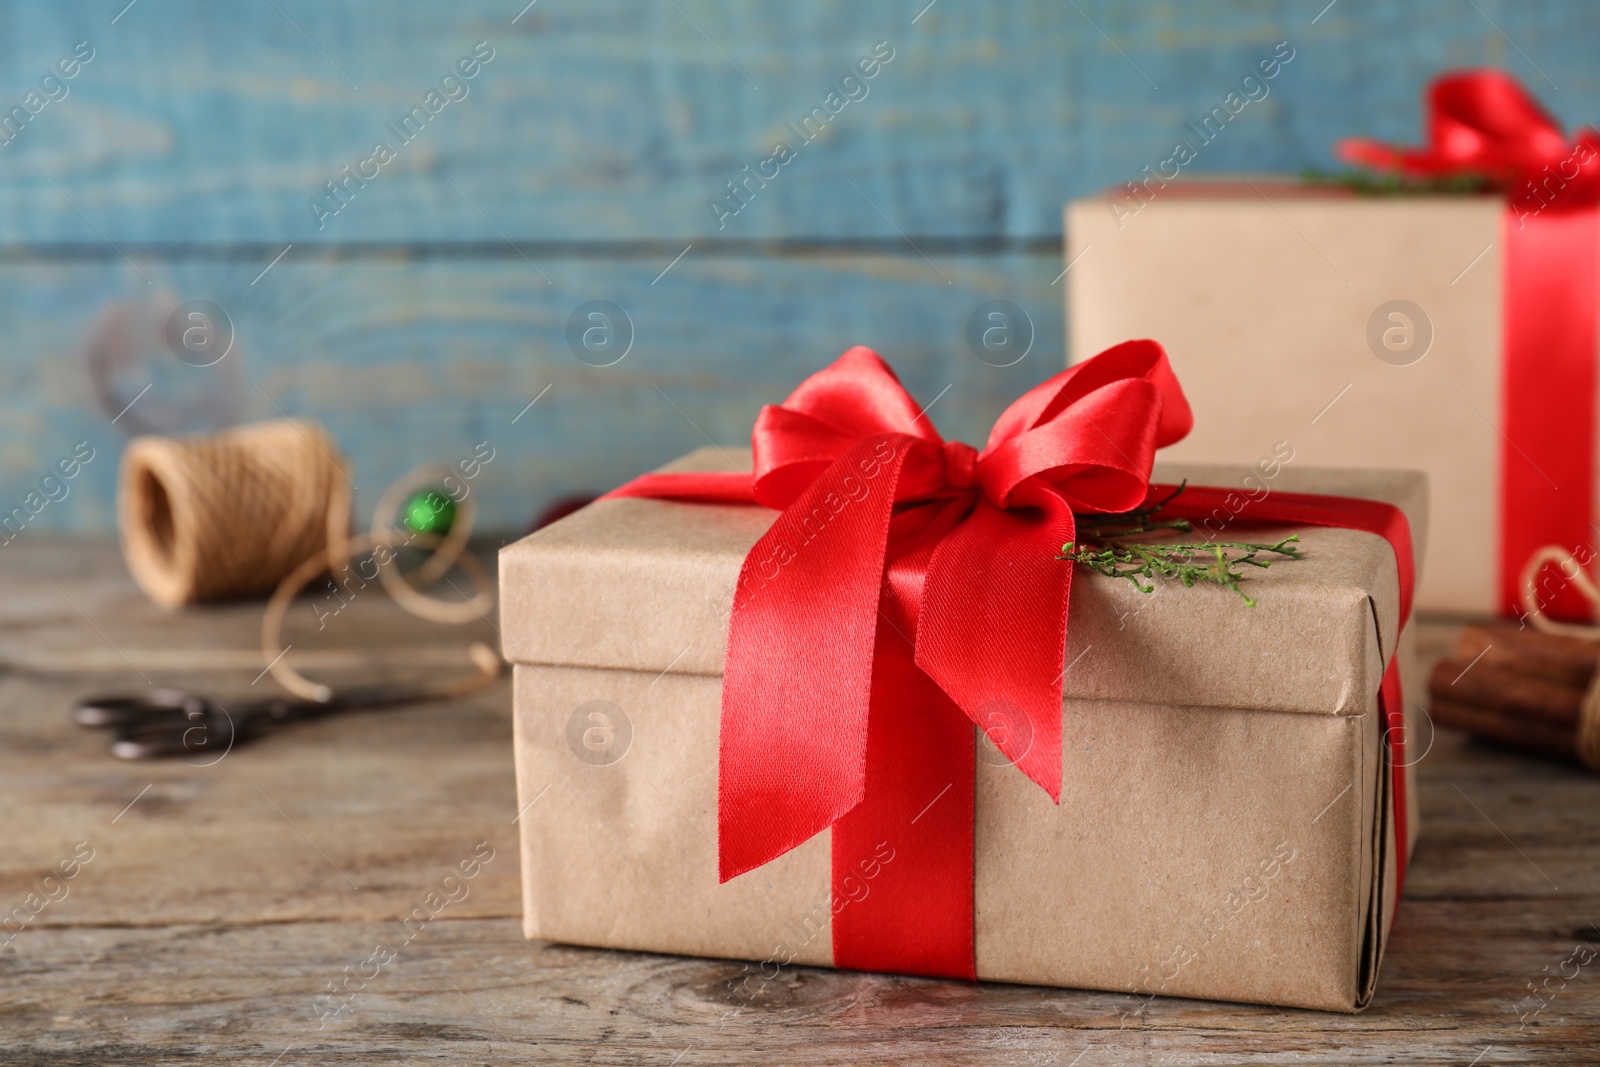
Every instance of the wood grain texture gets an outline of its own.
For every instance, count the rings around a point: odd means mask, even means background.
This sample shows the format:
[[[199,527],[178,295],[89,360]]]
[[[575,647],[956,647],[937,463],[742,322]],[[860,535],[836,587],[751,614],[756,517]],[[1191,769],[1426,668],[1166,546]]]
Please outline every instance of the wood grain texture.
[[[692,252],[663,275],[672,258],[546,262],[550,284],[523,259],[281,262],[252,286],[265,262],[180,263],[148,268],[153,288],[123,263],[0,264],[0,318],[10,329],[0,363],[0,514],[18,505],[54,461],[85,439],[98,451],[64,500],[44,506],[16,543],[36,542],[53,530],[109,532],[114,521],[114,483],[123,430],[138,417],[183,425],[226,398],[244,420],[308,414],[324,422],[352,460],[361,523],[386,485],[419,463],[460,461],[485,440],[497,453],[477,481],[482,529],[521,532],[544,502],[565,492],[602,491],[698,446],[746,443],[760,404],[780,402],[801,380],[856,343],[872,345],[891,360],[943,433],[980,443],[1003,406],[1062,366],[1063,341],[1059,257],[1019,253],[973,256],[862,255],[698,256]],[[112,377],[126,400],[150,386],[118,427],[109,424],[125,400],[103,408],[91,387],[86,353],[105,307],[133,303],[156,310],[137,357]],[[215,367],[193,367],[172,357],[158,330],[177,300],[210,299],[228,311],[236,331],[235,351]],[[980,362],[966,340],[967,322],[982,303],[1009,299],[1031,320],[1032,350],[1012,367]],[[568,342],[568,321],[582,304],[606,300],[625,310],[634,334],[633,350],[612,367],[582,362]]]
[[[501,689],[450,705],[326,720],[239,749],[211,768],[113,763],[97,737],[66,724],[69,699],[86,691],[182,680],[214,692],[248,691],[255,667],[197,671],[179,653],[253,648],[257,610],[249,605],[164,616],[139,600],[107,544],[32,546],[0,557],[6,600],[0,604],[0,826],[0,904],[9,910],[81,839],[97,847],[64,900],[47,906],[0,950],[0,1064],[193,1062],[738,1064],[759,1063],[1236,1064],[1299,1063],[1591,1064],[1600,1041],[1600,955],[1575,963],[1574,948],[1600,949],[1600,834],[1594,823],[1600,775],[1499,751],[1442,731],[1427,745],[1418,776],[1426,824],[1372,1006],[1358,1015],[789,968],[744,996],[745,964],[592,950],[523,941],[517,911],[508,697]],[[458,639],[359,597],[303,648],[324,654],[366,647],[411,648]],[[482,839],[497,848],[463,899],[409,930],[399,924]],[[1459,627],[1424,620],[1418,637],[1425,658],[1446,653]],[[326,990],[354,973],[343,1011]],[[380,944],[395,954],[383,967],[363,966]]]
[[[107,3],[73,2],[0,8],[0,101],[17,101],[75,41],[90,40],[97,56],[0,156],[0,243],[145,244],[315,241],[412,243],[499,240],[693,240],[714,235],[744,238],[954,236],[1028,238],[1058,234],[1062,202],[1155,164],[1280,41],[1290,40],[1297,57],[1195,162],[1194,170],[1294,171],[1333,163],[1328,148],[1341,136],[1417,137],[1423,83],[1443,67],[1492,64],[1513,69],[1569,123],[1591,120],[1600,87],[1591,59],[1600,30],[1600,12],[1575,0],[1540,5],[1442,0],[1325,5],[1291,0],[1205,0],[1199,3],[1029,0],[1004,5],[892,0],[754,6],[722,0],[655,2],[544,0],[524,12],[516,0],[321,5],[311,0],[220,6],[196,0],[136,4],[112,25]],[[479,41],[489,41],[496,58],[406,146],[385,132]],[[888,42],[895,56],[815,142],[803,146],[789,132],[879,40]],[[784,139],[795,141],[797,158],[721,231],[706,202]],[[320,231],[306,202],[386,137],[400,155]]]
[[[1568,912],[1547,903],[1460,904],[1425,901],[1409,903],[1394,937],[1380,993],[1366,1012],[1357,1016],[1000,985],[974,985],[805,968],[784,971],[747,1004],[736,992],[746,976],[744,964],[575,948],[523,941],[517,920],[437,920],[321,1027],[324,989],[396,936],[387,924],[346,922],[38,931],[19,939],[0,972],[8,1043],[0,1062],[29,1064],[72,1055],[86,1062],[155,1064],[238,1057],[265,1064],[284,1052],[282,1063],[563,1063],[690,1065],[902,1063],[1086,1064],[1471,1064],[1592,1064],[1600,1022],[1594,975],[1586,972],[1552,997],[1548,1009],[1519,1030],[1521,982],[1566,959],[1575,941]],[[1592,947],[1600,938],[1579,924]]]

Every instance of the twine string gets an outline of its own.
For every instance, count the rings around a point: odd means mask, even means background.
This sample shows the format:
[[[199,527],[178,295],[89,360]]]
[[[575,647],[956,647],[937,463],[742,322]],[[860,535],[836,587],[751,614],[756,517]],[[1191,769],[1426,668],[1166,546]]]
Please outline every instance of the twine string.
[[[1536,628],[1544,632],[1569,636],[1600,642],[1600,626],[1559,622],[1545,615],[1537,591],[1537,581],[1545,566],[1554,564],[1578,592],[1600,613],[1600,588],[1571,553],[1555,545],[1547,545],[1533,554],[1523,569],[1520,584],[1520,598],[1525,617]],[[1580,705],[1574,740],[1575,755],[1583,764],[1600,771],[1600,670],[1597,670]],[[1596,655],[1600,658],[1600,644]]]

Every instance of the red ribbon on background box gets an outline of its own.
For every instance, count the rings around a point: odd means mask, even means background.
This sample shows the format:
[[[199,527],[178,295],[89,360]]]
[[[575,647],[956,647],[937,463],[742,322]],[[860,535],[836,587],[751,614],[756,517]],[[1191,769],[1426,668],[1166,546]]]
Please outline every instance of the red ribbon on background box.
[[[1428,146],[1411,150],[1363,140],[1342,141],[1338,154],[1348,162],[1418,177],[1478,176],[1509,195],[1503,223],[1503,346],[1501,422],[1500,609],[1508,615],[1519,612],[1518,588],[1523,567],[1538,548],[1554,542],[1570,550],[1593,543],[1597,306],[1600,302],[1600,133],[1586,128],[1570,139],[1517,80],[1494,70],[1443,75],[1429,86]],[[1541,596],[1546,613],[1565,618],[1588,618],[1589,606],[1574,588],[1564,587]]]
[[[973,844],[975,723],[1018,768],[1059,802],[1062,771],[1062,686],[1072,566],[1055,557],[1075,536],[1074,512],[1119,513],[1154,502],[1172,490],[1149,482],[1155,451],[1189,432],[1192,414],[1159,344],[1133,340],[1066,370],[1025,394],[1000,416],[983,451],[941,438],[883,360],[860,346],[805,381],[781,406],[763,407],[753,432],[754,472],[647,474],[608,495],[756,504],[783,512],[743,560],[730,620],[720,719],[718,843],[722,882],[763,865],[823,831],[832,828],[833,955],[838,967],[973,979]],[[1409,617],[1414,573],[1409,525],[1400,509],[1374,501],[1276,492],[1251,506],[1250,520],[1355,528],[1385,536],[1395,551],[1401,589],[1401,623]],[[1379,693],[1391,754],[1399,879],[1403,881],[1406,845],[1402,701],[1394,656]],[[1222,506],[1228,490],[1190,487],[1163,513],[1202,518]],[[893,848],[893,863],[876,863],[881,842]]]

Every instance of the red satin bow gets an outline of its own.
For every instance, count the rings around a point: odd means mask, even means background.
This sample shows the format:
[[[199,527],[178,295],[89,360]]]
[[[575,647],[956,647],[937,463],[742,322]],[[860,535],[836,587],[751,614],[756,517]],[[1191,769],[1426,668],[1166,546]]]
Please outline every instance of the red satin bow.
[[[1516,207],[1539,208],[1549,196],[1549,206],[1559,209],[1600,202],[1600,133],[1586,126],[1569,140],[1558,123],[1518,81],[1500,71],[1465,71],[1438,77],[1430,86],[1428,108],[1428,145],[1418,148],[1399,147],[1363,139],[1344,140],[1336,147],[1339,157],[1352,164],[1424,177],[1479,175],[1510,193]]]
[[[1193,417],[1159,344],[1132,340],[1064,371],[1022,396],[999,417],[983,450],[943,440],[882,358],[859,346],[804,382],[781,406],[764,407],[753,431],[754,475],[648,475],[615,492],[619,495],[753,501],[784,512],[744,560],[733,604],[722,701],[719,795],[720,876],[724,881],[766,863],[834,824],[863,801],[875,643],[881,613],[914,647],[914,663],[1030,778],[1059,800],[1061,775],[1061,682],[1071,569],[1054,558],[1074,536],[1073,511],[1118,512],[1143,504],[1155,450],[1185,436]],[[796,671],[783,685],[770,685],[775,664]]]

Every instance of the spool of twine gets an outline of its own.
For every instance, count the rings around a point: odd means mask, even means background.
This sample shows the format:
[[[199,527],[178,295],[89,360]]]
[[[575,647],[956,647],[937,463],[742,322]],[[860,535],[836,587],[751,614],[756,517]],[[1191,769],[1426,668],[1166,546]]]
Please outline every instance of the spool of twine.
[[[344,462],[331,435],[313,420],[285,419],[244,426],[213,435],[193,438],[138,437],[125,447],[119,475],[118,518],[125,559],[134,579],[151,599],[169,609],[195,602],[268,594],[296,568],[319,555],[336,567],[344,562],[343,547],[349,536],[350,500]]]

